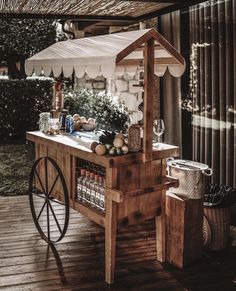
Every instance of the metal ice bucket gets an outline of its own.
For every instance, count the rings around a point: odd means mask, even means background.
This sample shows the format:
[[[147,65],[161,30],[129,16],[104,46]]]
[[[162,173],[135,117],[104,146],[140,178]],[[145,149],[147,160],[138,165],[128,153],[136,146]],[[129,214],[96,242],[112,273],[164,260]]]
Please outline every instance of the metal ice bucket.
[[[178,195],[183,196],[189,199],[202,199],[205,191],[205,176],[212,176],[212,169],[208,167],[208,165],[192,161],[187,160],[175,159],[168,159],[167,166],[168,174],[173,177],[179,179],[179,187],[170,189],[171,192]]]

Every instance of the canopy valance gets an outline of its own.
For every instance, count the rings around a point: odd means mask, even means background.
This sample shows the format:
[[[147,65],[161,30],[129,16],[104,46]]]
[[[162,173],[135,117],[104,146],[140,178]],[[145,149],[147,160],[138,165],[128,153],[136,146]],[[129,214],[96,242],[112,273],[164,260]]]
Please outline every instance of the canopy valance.
[[[38,53],[27,60],[25,66],[26,74],[30,75],[34,72],[38,75],[43,72],[47,77],[52,71],[56,78],[63,72],[65,77],[70,77],[74,70],[77,77],[82,77],[86,72],[91,79],[101,75],[107,78],[113,75],[122,75],[125,71],[129,74],[135,74],[138,68],[142,64],[144,57],[144,46],[146,41],[151,38],[155,39],[154,68],[155,74],[162,77],[167,68],[173,76],[178,77],[183,74],[185,67],[185,63],[183,58],[170,43],[153,28],[142,30],[134,31],[83,38],[58,42]]]

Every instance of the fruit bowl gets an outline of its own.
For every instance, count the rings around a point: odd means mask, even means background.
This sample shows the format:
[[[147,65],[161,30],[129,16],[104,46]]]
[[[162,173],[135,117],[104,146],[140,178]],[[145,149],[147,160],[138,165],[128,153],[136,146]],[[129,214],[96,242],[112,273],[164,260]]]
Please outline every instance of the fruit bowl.
[[[90,123],[83,123],[82,125],[82,129],[86,131],[94,131],[92,130],[96,129],[97,124],[95,122],[94,124]]]

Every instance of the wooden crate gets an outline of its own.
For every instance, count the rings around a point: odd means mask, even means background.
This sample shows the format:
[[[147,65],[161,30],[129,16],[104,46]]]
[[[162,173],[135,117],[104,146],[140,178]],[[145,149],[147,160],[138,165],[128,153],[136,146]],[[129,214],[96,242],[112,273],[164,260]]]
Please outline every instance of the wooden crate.
[[[203,201],[200,199],[189,199],[180,197],[172,193],[168,192],[166,199],[166,207],[167,229],[167,261],[172,264],[178,267],[182,268],[195,261],[200,258],[202,253],[203,239],[202,240],[203,233],[202,229],[203,221]]]

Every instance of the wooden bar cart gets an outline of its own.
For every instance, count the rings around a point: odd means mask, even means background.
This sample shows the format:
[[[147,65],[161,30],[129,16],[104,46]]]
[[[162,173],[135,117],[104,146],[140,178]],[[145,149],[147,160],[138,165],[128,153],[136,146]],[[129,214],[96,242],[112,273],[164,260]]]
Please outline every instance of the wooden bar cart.
[[[37,227],[40,233],[45,240],[52,243],[59,241],[65,234],[69,218],[69,207],[73,208],[86,216],[96,223],[105,228],[105,250],[106,282],[112,283],[114,278],[116,235],[116,228],[128,225],[136,224],[148,219],[155,218],[156,222],[157,244],[157,259],[162,262],[165,261],[166,231],[165,205],[166,189],[177,185],[177,181],[166,177],[166,165],[165,158],[172,156],[177,156],[179,152],[177,147],[164,145],[162,150],[154,149],[152,152],[153,157],[151,161],[144,163],[142,153],[129,154],[124,156],[116,157],[100,156],[91,152],[82,146],[78,146],[76,142],[66,135],[55,137],[48,136],[40,132],[27,132],[27,139],[35,143],[36,159],[36,163],[32,169],[30,191],[31,208],[35,222],[39,224]],[[105,168],[106,172],[106,183],[105,198],[106,212],[102,213],[76,200],[76,159],[89,161]],[[48,229],[49,221],[44,224],[45,228],[41,225],[40,218],[40,211],[44,208],[49,207],[49,213],[53,212],[53,203],[57,203],[57,201],[62,202],[61,207],[65,207],[65,222],[59,222],[59,228],[56,236],[51,237],[50,229]],[[38,195],[42,198],[43,202],[39,208],[37,213],[35,210],[38,206]],[[51,216],[47,219],[58,220],[62,217],[56,218]],[[36,188],[41,191],[35,192]]]
[[[162,144],[161,148],[153,148],[153,103],[154,65],[159,62],[156,58],[156,53],[164,49],[167,53],[162,59],[160,65],[170,64],[178,66],[184,64],[184,60],[172,46],[154,29],[150,29],[134,34],[133,42],[129,40],[132,35],[129,31],[128,41],[116,55],[116,65],[139,65],[141,59],[136,58],[137,54],[131,55],[134,51],[141,55],[144,66],[144,107],[143,130],[143,147],[142,151],[121,156],[100,156],[83,146],[78,144],[71,135],[62,134],[55,136],[46,135],[40,132],[27,132],[27,139],[35,143],[36,161],[31,173],[31,180],[29,192],[32,213],[36,225],[40,233],[45,240],[53,243],[58,241],[64,236],[68,223],[69,207],[73,208],[86,216],[96,223],[105,228],[105,279],[107,283],[112,283],[114,279],[115,263],[116,233],[117,228],[139,223],[148,219],[156,219],[156,233],[157,259],[162,262],[166,260],[166,217],[165,212],[166,188],[178,186],[178,181],[166,177],[166,158],[179,156],[179,151],[178,147]],[[88,161],[104,168],[106,175],[105,200],[106,212],[102,213],[83,203],[76,200],[76,166],[81,161]],[[58,220],[53,210],[53,203],[60,203],[63,215]],[[47,214],[47,219],[44,223],[45,229],[40,224],[40,213],[45,210],[53,215]],[[42,203],[39,209],[35,202],[35,197],[42,198]],[[50,219],[57,221],[53,229],[50,229]],[[51,234],[56,228],[59,234],[55,239]],[[59,221],[63,220],[62,227]]]

